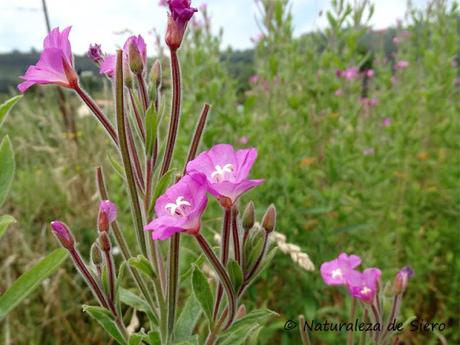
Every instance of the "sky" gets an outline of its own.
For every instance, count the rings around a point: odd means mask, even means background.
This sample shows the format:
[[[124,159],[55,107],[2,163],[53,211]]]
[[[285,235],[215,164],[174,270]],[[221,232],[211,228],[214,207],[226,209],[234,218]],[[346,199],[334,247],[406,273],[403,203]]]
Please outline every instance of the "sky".
[[[164,33],[166,22],[166,9],[157,5],[159,0],[47,0],[48,9],[52,27],[73,25],[70,37],[74,53],[81,54],[86,52],[90,43],[101,43],[105,51],[111,51],[120,46],[129,35],[128,29],[134,34],[141,34],[148,40],[153,38],[151,31],[154,27],[160,34]],[[46,30],[41,4],[41,0],[0,0],[0,53],[14,50],[29,51],[32,47],[40,51]],[[251,37],[257,37],[259,30],[256,22],[257,10],[254,0],[193,0],[192,4],[196,7],[205,2],[212,19],[212,28],[216,32],[223,27],[223,38],[222,49],[230,46],[236,49],[243,49],[252,47]],[[325,27],[326,19],[323,13],[329,8],[330,0],[291,0],[292,10],[294,21],[295,35]],[[374,0],[375,12],[371,25],[377,30],[396,24],[396,20],[404,17],[406,2],[402,0]],[[417,7],[426,6],[427,0],[412,0]]]

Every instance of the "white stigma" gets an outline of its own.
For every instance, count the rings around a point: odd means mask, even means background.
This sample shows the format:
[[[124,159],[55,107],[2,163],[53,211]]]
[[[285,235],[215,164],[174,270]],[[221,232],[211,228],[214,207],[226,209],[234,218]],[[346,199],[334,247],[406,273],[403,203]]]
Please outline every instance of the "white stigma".
[[[366,286],[359,292],[364,295],[370,294],[369,293],[373,290],[370,289]]]
[[[341,272],[340,268],[338,268],[332,271],[332,278],[334,279],[338,278],[342,278],[343,277],[342,270]]]
[[[191,206],[191,203],[186,200],[185,200],[183,196],[179,196],[176,200],[176,202],[174,203],[169,203],[165,205],[165,208],[167,211],[168,209],[172,216],[173,215],[177,214],[182,216],[184,215],[183,213],[182,206]]]
[[[216,165],[215,167],[215,171],[211,173],[211,178],[216,178],[218,181],[221,177],[223,178],[227,172],[229,173],[233,172],[233,165],[231,164],[225,164],[222,168],[220,165]]]

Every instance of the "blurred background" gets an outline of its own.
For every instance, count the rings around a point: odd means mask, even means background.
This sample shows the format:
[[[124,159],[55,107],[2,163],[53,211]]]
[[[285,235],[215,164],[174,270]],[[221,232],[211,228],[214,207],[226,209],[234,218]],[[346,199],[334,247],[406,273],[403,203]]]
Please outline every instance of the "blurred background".
[[[349,301],[344,290],[325,287],[318,272],[319,265],[344,251],[362,256],[364,267],[377,266],[383,271],[383,279],[390,282],[401,267],[409,264],[415,271],[403,305],[402,316],[449,324],[444,332],[404,332],[401,337],[402,344],[460,344],[459,305],[460,107],[460,15],[454,1],[384,1],[244,0],[192,3],[201,10],[192,20],[180,54],[184,83],[182,121],[176,157],[178,167],[186,155],[186,147],[203,102],[213,105],[202,148],[224,141],[239,147],[256,146],[260,154],[251,176],[266,179],[265,184],[248,194],[242,202],[255,200],[259,218],[270,203],[278,205],[278,230],[309,255],[317,270],[308,273],[280,250],[269,269],[249,291],[246,305],[264,305],[280,314],[260,332],[259,344],[300,344],[298,333],[283,331],[284,322],[302,313],[309,319],[345,320]],[[54,87],[34,87],[13,111],[0,134],[8,133],[15,147],[17,168],[13,187],[1,213],[13,214],[18,221],[0,241],[0,294],[16,278],[57,245],[48,230],[49,221],[59,217],[72,226],[82,252],[86,254],[95,236],[97,201],[94,177],[95,166],[104,165],[112,198],[120,207],[123,221],[129,230],[129,207],[121,179],[111,163],[116,154],[91,115],[72,92],[58,93]],[[50,27],[74,25],[70,37],[82,83],[109,114],[113,114],[110,84],[84,54],[90,43],[102,43],[103,51],[112,52],[131,34],[142,34],[147,41],[149,58],[159,58],[163,66],[163,93],[169,94],[168,58],[163,41],[166,11],[153,0],[68,2],[47,0]],[[4,345],[99,344],[110,343],[102,330],[81,311],[80,305],[91,300],[90,294],[68,262],[0,325],[0,340]],[[15,93],[19,77],[38,57],[47,28],[42,0],[0,0],[0,103]],[[313,344],[344,344],[344,336],[330,332],[314,332]],[[211,208],[205,230],[218,232],[218,211]],[[186,283],[182,294],[190,293]]]

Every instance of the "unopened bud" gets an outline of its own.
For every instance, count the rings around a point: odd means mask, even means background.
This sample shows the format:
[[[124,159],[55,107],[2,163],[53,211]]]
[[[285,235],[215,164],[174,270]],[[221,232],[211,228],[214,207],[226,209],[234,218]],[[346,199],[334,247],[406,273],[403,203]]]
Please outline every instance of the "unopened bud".
[[[155,61],[152,66],[150,73],[150,79],[154,85],[158,88],[161,83],[162,75],[161,64],[159,60],[155,60]]]
[[[74,247],[74,239],[72,235],[70,230],[65,224],[58,220],[55,220],[50,223],[51,228],[53,232],[56,237],[60,242],[63,247],[70,250]]]
[[[414,271],[408,266],[404,266],[397,274],[394,283],[394,293],[397,295],[404,293],[407,288],[409,278],[410,278],[414,275]]]
[[[262,220],[262,226],[265,231],[269,233],[273,231],[275,229],[276,223],[276,209],[274,205],[273,204],[268,207]]]
[[[248,231],[254,226],[255,222],[255,207],[253,201],[250,201],[247,205],[243,213],[242,220],[243,230]]]
[[[117,209],[115,204],[108,200],[102,200],[100,203],[99,207],[98,228],[100,232],[104,232],[109,231],[109,225],[114,221],[115,221],[117,214]]]
[[[109,252],[111,248],[111,246],[109,236],[107,232],[100,232],[99,235],[99,243],[102,250],[102,251],[107,252]]]
[[[122,65],[123,71],[123,78],[124,84],[128,89],[132,89],[134,88],[134,84],[133,77],[131,70],[127,62],[125,61],[123,61],[123,67]]]
[[[102,258],[102,254],[100,249],[97,243],[96,242],[92,244],[90,254],[92,263],[96,266],[101,266],[102,264],[103,259]]]
[[[165,37],[165,41],[171,51],[176,51],[180,46],[182,42],[186,27],[187,22],[178,21],[174,20],[172,16],[168,14],[168,20],[166,33]]]
[[[132,72],[136,75],[141,74],[144,68],[144,63],[140,52],[137,43],[135,39],[131,39],[128,44],[128,54],[129,66]]]

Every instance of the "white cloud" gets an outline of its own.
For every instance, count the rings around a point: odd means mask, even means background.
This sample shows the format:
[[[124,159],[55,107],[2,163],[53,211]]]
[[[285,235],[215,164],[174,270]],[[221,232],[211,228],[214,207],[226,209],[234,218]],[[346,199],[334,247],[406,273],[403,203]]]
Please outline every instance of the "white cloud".
[[[164,33],[166,22],[166,10],[158,6],[158,0],[81,0],[77,1],[47,0],[52,26],[73,26],[71,37],[74,51],[81,54],[86,51],[89,44],[95,42],[102,43],[107,51],[113,50],[117,46],[122,45],[127,35],[118,35],[114,33],[129,29],[136,34],[140,33],[151,40],[152,36],[148,33],[154,26],[160,33]],[[40,50],[46,31],[40,0],[0,0],[0,53],[14,49],[26,51],[33,47]],[[236,48],[247,48],[251,46],[250,38],[257,35],[258,31],[255,19],[257,12],[255,4],[252,0],[209,0],[208,9],[212,18],[213,29],[216,33],[220,28],[224,28],[223,47],[230,45]],[[291,0],[296,34],[325,27],[326,23],[325,16],[318,16],[321,10],[325,11],[329,6],[329,0]],[[374,17],[371,22],[375,28],[382,28],[394,24],[397,18],[402,18],[405,11],[405,1],[399,0],[375,0],[376,8]],[[427,0],[416,0],[416,4],[425,4]],[[193,4],[197,6],[204,1],[193,0]]]

